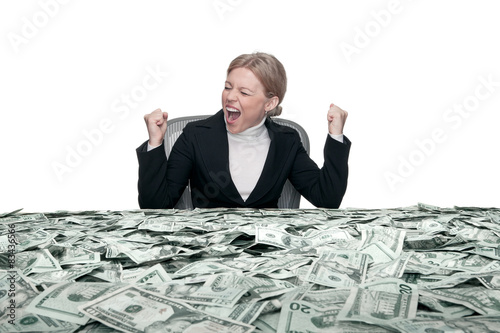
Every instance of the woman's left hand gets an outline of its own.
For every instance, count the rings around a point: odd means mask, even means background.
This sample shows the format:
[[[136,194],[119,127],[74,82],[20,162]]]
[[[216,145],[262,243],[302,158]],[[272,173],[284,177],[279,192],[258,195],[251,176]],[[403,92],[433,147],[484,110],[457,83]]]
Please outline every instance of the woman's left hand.
[[[329,133],[333,135],[338,135],[343,134],[343,129],[348,113],[332,103],[328,112],[327,117],[328,123]]]

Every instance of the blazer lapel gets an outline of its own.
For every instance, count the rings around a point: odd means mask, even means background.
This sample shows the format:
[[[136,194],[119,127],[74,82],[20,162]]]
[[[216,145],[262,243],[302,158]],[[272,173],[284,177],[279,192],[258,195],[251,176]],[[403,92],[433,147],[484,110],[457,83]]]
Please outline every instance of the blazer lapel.
[[[267,158],[266,159],[262,173],[254,189],[245,203],[248,205],[259,200],[261,198],[272,189],[280,177],[282,169],[280,166],[285,165],[292,146],[289,133],[279,131],[273,122],[267,119],[265,123],[268,130],[271,141]]]
[[[200,149],[201,156],[207,170],[209,170],[209,175],[214,185],[227,197],[239,204],[244,206],[244,202],[232,180],[229,168],[229,152],[227,134],[224,119],[223,111],[221,110],[213,116],[208,118],[197,126],[206,128],[208,130],[199,133],[196,138]]]

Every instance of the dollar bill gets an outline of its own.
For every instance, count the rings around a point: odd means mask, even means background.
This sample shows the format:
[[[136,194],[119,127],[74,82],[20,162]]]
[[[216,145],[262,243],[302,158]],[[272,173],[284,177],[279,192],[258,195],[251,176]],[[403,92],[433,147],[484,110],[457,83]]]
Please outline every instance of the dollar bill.
[[[215,290],[228,288],[234,286],[247,290],[247,292],[241,297],[241,302],[254,302],[272,297],[278,296],[297,288],[297,286],[289,282],[285,281],[276,280],[268,278],[261,278],[228,274],[219,274],[214,276],[209,277],[204,284],[204,286],[209,287]]]
[[[269,274],[278,270],[282,270],[283,269],[287,270],[291,270],[307,264],[312,260],[310,258],[296,255],[289,255],[287,256],[267,261],[253,270],[254,273],[265,274]]]
[[[409,283],[401,279],[395,278],[386,278],[361,284],[359,287],[362,288],[374,291],[381,291],[388,292],[396,294],[414,294],[418,295],[418,286],[415,284]]]
[[[197,304],[230,308],[235,307],[237,303],[244,294],[247,293],[247,289],[240,288],[236,286],[221,287],[216,285],[208,286],[198,283],[179,284],[174,282],[175,283],[154,284],[145,286],[141,286],[143,289],[163,295],[173,299],[178,299],[190,304]]]
[[[341,240],[348,240],[354,238],[346,230],[340,229],[333,229],[321,232],[308,237],[297,236],[290,234],[285,231],[276,228],[256,227],[256,233],[255,242],[263,244],[271,245],[288,249],[316,246]]]
[[[135,277],[135,283],[139,284],[146,283],[151,284],[155,284],[167,282],[172,280],[161,264],[157,264],[142,272]]]
[[[55,318],[34,314],[27,309],[31,303],[39,294],[36,288],[22,272],[18,270],[0,271],[0,332],[72,332],[77,329],[79,325]]]
[[[339,251],[335,252],[328,252],[322,253],[321,257],[313,262],[304,280],[311,282],[335,288],[344,288],[358,285],[364,281],[368,264],[368,255],[360,252],[350,251]]]
[[[337,317],[342,308],[341,304],[334,305],[327,308],[323,308],[319,307],[314,304],[304,301],[295,301],[284,304],[280,314],[277,332],[287,332],[285,333],[302,332],[328,333],[333,332],[375,332],[386,333],[390,331],[382,327],[360,322],[343,322],[337,321]]]
[[[402,321],[391,325],[392,327],[400,332],[409,333],[428,333],[451,332],[500,332],[500,321],[496,318],[467,318],[448,320],[429,320],[407,321]]]
[[[467,287],[469,288],[451,289],[423,289],[419,291],[421,295],[456,304],[461,304],[483,315],[491,315],[500,316],[500,290],[492,289],[485,289],[481,287]]]
[[[59,319],[81,325],[86,324],[90,318],[86,316],[78,310],[78,306],[82,305],[99,297],[123,287],[121,284],[97,283],[93,282],[87,283],[67,282],[54,285],[50,287],[31,301],[30,305],[27,307],[27,311],[36,314]]]
[[[370,245],[374,243],[381,242],[385,245],[388,252],[390,249],[390,256],[393,258],[397,257],[401,254],[405,237],[406,231],[404,230],[394,228],[379,226],[372,227],[367,225],[360,225],[361,229],[361,242],[359,246],[359,250],[362,250]]]
[[[352,287],[350,296],[338,314],[337,318],[341,321],[360,321],[372,324],[386,325],[407,319],[412,319],[416,317],[418,301],[418,294],[412,294],[396,293]]]
[[[191,211],[154,209],[121,211],[63,211],[29,214],[11,214],[0,218],[0,269],[18,268],[23,277],[24,285],[14,284],[19,305],[15,315],[17,324],[11,331],[58,331],[105,332],[119,330],[84,317],[80,325],[61,314],[71,309],[67,300],[59,302],[55,294],[58,289],[62,298],[67,288],[94,284],[116,286],[127,283],[211,315],[254,326],[263,332],[276,332],[282,314],[293,322],[308,325],[290,327],[290,331],[312,330],[305,316],[322,315],[329,309],[342,307],[343,311],[360,312],[347,320],[337,315],[332,323],[323,317],[337,332],[382,331],[387,330],[400,331],[401,323],[412,325],[421,322],[434,322],[451,331],[460,331],[452,323],[476,319],[471,327],[480,330],[479,319],[484,319],[488,329],[495,331],[488,319],[498,317],[500,263],[498,251],[500,240],[500,208],[461,207],[445,208],[421,204],[415,206],[385,209],[293,209],[289,210],[233,208],[197,209]],[[383,305],[390,315],[379,322],[380,313],[373,316],[349,305],[352,286],[372,293],[373,300],[366,294],[362,294],[367,301],[359,305],[370,307],[370,301]],[[414,318],[411,311],[389,311],[394,304],[410,308],[415,294],[418,298],[418,307]],[[292,302],[305,302],[311,306],[311,314],[304,313],[287,307]],[[52,291],[51,297],[38,306],[49,312],[35,313],[26,310]],[[10,284],[0,284],[0,300],[9,301]],[[10,331],[4,316],[0,316],[1,331]],[[412,298],[397,300],[401,295]]]
[[[240,322],[247,324],[251,324],[259,317],[262,312],[264,312],[270,301],[256,301],[258,302],[246,303],[241,303],[237,304],[230,308],[222,308],[217,306],[201,305],[192,305],[198,310],[225,318],[228,318]]]
[[[185,304],[155,293],[146,291],[134,286],[128,286],[111,294],[105,295],[78,308],[88,316],[108,326],[124,332],[130,332],[137,333],[169,328],[184,331],[188,330],[194,332],[212,332],[243,333],[253,331],[253,326],[205,313]]]
[[[15,267],[21,270],[23,274],[27,275],[33,273],[41,273],[57,271],[63,271],[59,263],[47,249],[41,249],[43,250],[30,251],[26,251],[16,254],[15,259]]]

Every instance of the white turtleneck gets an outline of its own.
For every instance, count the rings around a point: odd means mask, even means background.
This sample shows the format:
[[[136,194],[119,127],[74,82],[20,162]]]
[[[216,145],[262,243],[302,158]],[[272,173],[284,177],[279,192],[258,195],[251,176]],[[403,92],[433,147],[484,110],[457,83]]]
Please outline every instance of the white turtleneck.
[[[270,139],[267,128],[264,124],[266,117],[257,125],[247,129],[240,133],[234,134],[227,131],[229,151],[229,165],[231,177],[242,199],[246,201],[250,194],[254,189],[261,174],[267,157],[270,144]]]

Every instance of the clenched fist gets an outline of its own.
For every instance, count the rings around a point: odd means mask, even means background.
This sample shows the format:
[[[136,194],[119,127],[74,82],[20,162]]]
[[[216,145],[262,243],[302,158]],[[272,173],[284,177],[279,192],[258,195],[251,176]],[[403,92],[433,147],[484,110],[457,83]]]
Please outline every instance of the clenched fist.
[[[343,129],[348,113],[332,103],[329,110],[327,114],[328,125],[329,133],[333,135],[338,135],[343,134]]]
[[[152,146],[159,146],[163,141],[166,132],[167,126],[168,112],[162,112],[161,109],[157,109],[150,114],[146,114],[144,117],[147,126],[149,137],[149,144]]]

